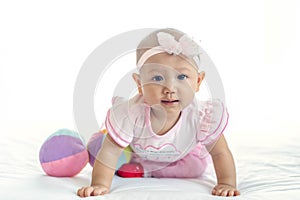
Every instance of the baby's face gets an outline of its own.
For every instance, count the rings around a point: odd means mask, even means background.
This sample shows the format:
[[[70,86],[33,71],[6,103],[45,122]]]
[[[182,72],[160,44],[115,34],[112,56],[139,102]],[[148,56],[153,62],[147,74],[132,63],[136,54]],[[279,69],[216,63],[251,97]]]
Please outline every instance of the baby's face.
[[[204,77],[204,73],[198,73],[194,66],[189,62],[183,58],[179,56],[170,55],[166,53],[161,53],[153,56],[148,59],[141,69],[140,72],[139,83],[136,79],[138,85],[141,87],[141,92],[145,100],[145,102],[151,106],[158,106],[164,108],[168,112],[179,112],[192,102],[195,94],[199,89],[200,84]]]

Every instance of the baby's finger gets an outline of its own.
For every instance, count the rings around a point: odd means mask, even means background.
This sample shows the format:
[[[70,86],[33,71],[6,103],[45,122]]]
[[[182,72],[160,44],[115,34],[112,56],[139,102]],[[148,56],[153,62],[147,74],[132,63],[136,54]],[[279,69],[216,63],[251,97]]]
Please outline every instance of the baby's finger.
[[[86,188],[83,187],[79,189],[78,188],[77,194],[78,196],[83,197],[84,197],[84,189]]]
[[[234,196],[239,196],[240,195],[240,191],[236,190],[234,192]]]
[[[94,189],[93,187],[86,187],[84,191],[84,197],[89,197],[90,196]]]
[[[221,194],[223,190],[218,188],[219,189],[215,188],[214,188],[212,192],[212,194],[217,196],[221,196]]]
[[[228,194],[228,190],[224,189],[220,194],[220,196],[227,196]]]
[[[234,196],[235,191],[233,190],[231,190],[228,192],[228,196]]]
[[[217,195],[217,190],[215,189],[212,190],[212,195]]]

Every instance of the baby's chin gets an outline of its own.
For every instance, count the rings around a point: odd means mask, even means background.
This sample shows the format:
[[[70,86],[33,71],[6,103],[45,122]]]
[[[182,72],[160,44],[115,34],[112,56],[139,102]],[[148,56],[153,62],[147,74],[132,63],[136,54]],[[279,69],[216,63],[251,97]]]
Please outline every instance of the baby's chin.
[[[164,114],[170,113],[179,114],[183,109],[183,108],[179,102],[177,102],[173,104],[171,103],[167,103],[155,104],[151,105],[151,109],[154,111],[161,113],[166,113]]]

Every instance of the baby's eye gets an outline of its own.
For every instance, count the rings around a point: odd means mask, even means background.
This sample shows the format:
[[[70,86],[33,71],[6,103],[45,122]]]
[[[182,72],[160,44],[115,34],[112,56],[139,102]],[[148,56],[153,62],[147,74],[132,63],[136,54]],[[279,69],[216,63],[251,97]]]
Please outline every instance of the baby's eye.
[[[179,74],[177,78],[180,80],[184,80],[188,78],[188,76],[184,74],[180,74],[180,76]]]
[[[155,76],[151,79],[154,81],[162,81],[163,79],[163,77],[159,75]]]

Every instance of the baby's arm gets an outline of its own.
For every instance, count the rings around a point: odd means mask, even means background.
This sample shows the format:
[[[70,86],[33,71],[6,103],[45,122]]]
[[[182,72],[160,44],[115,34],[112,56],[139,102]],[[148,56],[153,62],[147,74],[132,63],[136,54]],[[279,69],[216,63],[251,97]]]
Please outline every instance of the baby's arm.
[[[233,157],[229,149],[226,141],[223,135],[222,134],[216,143],[215,143],[210,152],[210,153],[212,157],[217,177],[217,184],[212,191],[213,196],[214,195],[223,196],[235,196],[240,195],[240,193],[236,188],[236,174],[234,162]]]
[[[112,138],[108,135],[107,135],[98,154],[93,167],[92,178],[91,186],[83,187],[77,191],[77,195],[81,197],[95,196],[99,195],[103,195],[109,193],[116,166],[118,161],[119,156],[120,156],[124,149],[114,142]]]

